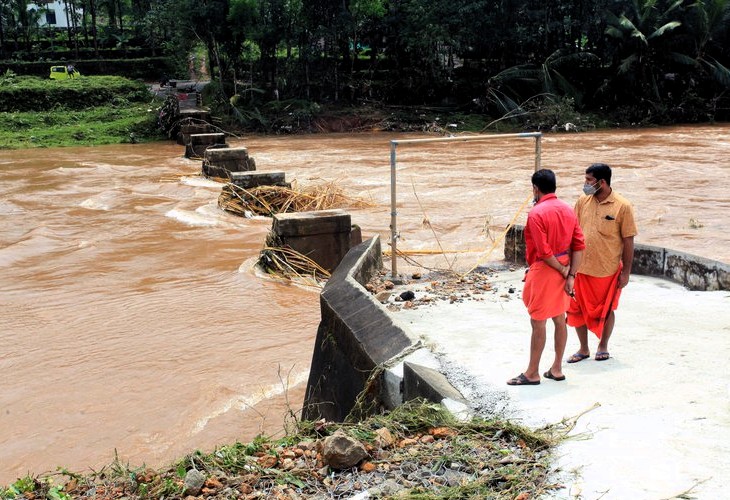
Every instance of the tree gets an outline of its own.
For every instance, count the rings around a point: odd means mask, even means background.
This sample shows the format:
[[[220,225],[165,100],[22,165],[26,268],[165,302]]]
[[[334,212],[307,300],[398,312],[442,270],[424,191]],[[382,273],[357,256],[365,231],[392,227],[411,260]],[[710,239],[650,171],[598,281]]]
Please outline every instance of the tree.
[[[717,58],[728,57],[724,50],[728,41],[728,29],[730,25],[730,0],[698,0],[689,7],[686,25],[695,45],[696,61],[700,69],[704,71],[718,84],[725,89],[730,88],[730,70]]]
[[[619,79],[619,85],[627,85],[624,97],[633,94],[641,98],[646,98],[658,102],[662,99],[659,86],[659,76],[668,73],[672,63],[687,64],[688,55],[673,51],[670,38],[682,24],[678,19],[678,11],[684,0],[673,0],[664,7],[656,0],[634,0],[628,13],[617,16],[610,12],[607,13],[609,25],[605,33],[617,41],[619,62],[616,69]]]

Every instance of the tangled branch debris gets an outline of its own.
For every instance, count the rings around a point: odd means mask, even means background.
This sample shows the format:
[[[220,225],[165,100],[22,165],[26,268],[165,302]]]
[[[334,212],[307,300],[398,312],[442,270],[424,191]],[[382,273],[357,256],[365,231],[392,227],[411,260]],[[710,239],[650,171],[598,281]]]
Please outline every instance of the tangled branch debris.
[[[365,200],[345,195],[335,182],[328,182],[299,189],[295,181],[291,187],[283,186],[260,186],[248,189],[241,188],[231,183],[225,184],[219,197],[218,202],[220,208],[234,214],[245,217],[258,216],[272,216],[278,213],[313,211],[337,208],[360,208],[372,205]]]

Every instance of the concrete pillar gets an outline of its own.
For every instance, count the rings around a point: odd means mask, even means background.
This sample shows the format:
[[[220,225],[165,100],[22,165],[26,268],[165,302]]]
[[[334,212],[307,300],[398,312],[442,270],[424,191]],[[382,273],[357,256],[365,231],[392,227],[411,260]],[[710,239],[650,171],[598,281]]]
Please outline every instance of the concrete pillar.
[[[350,215],[342,210],[323,210],[318,211],[276,214],[273,217],[272,231],[282,243],[299,253],[308,257],[324,269],[331,272],[335,269],[351,247],[351,239],[352,227]]]
[[[211,132],[211,126],[206,123],[190,123],[192,122],[185,123],[183,122],[180,127],[180,131],[178,135],[178,143],[182,145],[187,145],[190,141],[190,136],[194,134],[205,134]]]
[[[202,169],[203,175],[210,177],[216,177],[229,178],[231,172],[252,171],[256,169],[254,158],[249,157],[246,147],[237,147],[239,148],[215,149],[210,149],[205,151],[203,160]]]
[[[285,172],[230,172],[230,182],[243,189],[251,189],[260,186],[280,186],[289,188],[292,186],[285,181]]]
[[[210,112],[206,110],[198,109],[192,109],[181,109],[179,114],[180,120],[192,119],[191,121],[205,122],[210,123],[211,119]]]
[[[196,157],[201,158],[207,149],[220,148],[225,148],[229,147],[226,143],[224,133],[207,133],[203,134],[192,134],[189,141],[186,145],[185,157],[188,158]]]

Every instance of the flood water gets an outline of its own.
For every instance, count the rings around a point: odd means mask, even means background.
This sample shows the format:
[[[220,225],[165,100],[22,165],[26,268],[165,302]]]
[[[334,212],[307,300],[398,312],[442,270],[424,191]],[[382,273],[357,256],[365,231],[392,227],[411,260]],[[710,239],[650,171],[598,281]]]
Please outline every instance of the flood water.
[[[75,471],[102,468],[117,456],[133,465],[163,466],[197,448],[210,452],[216,445],[252,439],[259,431],[280,432],[287,407],[299,411],[319,318],[318,291],[261,278],[251,270],[271,223],[267,218],[243,219],[216,208],[220,185],[199,177],[200,161],[184,159],[181,145],[158,144],[0,152],[0,485],[28,473],[38,474],[63,466]],[[600,160],[614,167],[613,188],[634,202],[639,228],[638,243],[663,246],[730,263],[729,177],[730,125],[723,125],[552,135],[542,138],[542,165],[558,174],[558,196],[572,204],[580,193],[585,167]],[[399,262],[405,270],[417,266],[464,269],[501,257],[500,232],[511,220],[524,223],[535,149],[532,138],[398,146],[398,248],[412,255],[413,263]],[[376,133],[233,139],[231,146],[247,146],[260,171],[282,171],[302,187],[334,182],[353,200],[367,201],[367,206],[347,209],[366,237],[380,233],[384,250],[390,239],[390,141],[407,136]],[[441,249],[453,252],[447,257],[432,254]]]

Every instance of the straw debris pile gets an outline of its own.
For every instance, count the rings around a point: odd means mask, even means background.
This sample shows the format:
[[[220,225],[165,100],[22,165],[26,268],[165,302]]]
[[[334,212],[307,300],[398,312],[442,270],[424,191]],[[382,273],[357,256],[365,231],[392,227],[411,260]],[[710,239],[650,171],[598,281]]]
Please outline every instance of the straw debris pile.
[[[222,209],[234,214],[246,217],[257,216],[270,216],[279,213],[313,211],[349,207],[355,208],[369,206],[365,200],[346,196],[335,182],[329,182],[300,189],[294,181],[291,187],[283,186],[260,186],[248,189],[241,188],[231,183],[225,184],[219,197],[218,204]]]
[[[258,265],[269,274],[277,276],[285,279],[294,280],[319,287],[321,281],[330,278],[330,273],[319,265],[315,261],[283,244],[275,233],[270,232],[267,237],[265,246],[259,256]]]

